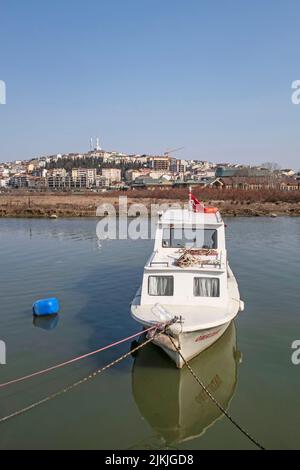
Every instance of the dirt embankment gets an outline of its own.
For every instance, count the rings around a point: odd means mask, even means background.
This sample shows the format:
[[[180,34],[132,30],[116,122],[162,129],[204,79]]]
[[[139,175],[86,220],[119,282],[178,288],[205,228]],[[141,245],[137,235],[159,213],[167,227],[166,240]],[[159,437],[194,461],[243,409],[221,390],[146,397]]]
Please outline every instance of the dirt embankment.
[[[17,192],[12,193],[0,194],[0,217],[49,217],[57,215],[59,217],[91,217],[96,216],[97,212],[97,208],[102,207],[99,212],[98,215],[104,214],[108,208],[102,205],[110,205],[118,214],[119,210],[119,197],[94,193],[21,193]],[[205,205],[217,205],[224,216],[280,216],[285,215],[300,216],[300,202],[259,202],[224,200],[208,200]],[[182,204],[182,200],[168,198],[140,197],[137,193],[134,197],[127,197],[127,204],[128,208],[134,204],[143,204],[150,213],[151,205],[161,205]],[[132,210],[130,215],[135,215],[135,210]],[[144,213],[138,207],[137,211]],[[154,206],[153,212],[158,211]],[[123,196],[127,194],[122,193]]]

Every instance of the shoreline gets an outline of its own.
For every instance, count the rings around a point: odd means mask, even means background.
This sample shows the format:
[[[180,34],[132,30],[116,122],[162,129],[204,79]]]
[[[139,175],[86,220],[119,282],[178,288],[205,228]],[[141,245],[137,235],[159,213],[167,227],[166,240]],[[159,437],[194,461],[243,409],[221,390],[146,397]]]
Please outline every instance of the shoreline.
[[[56,193],[52,194],[44,193],[26,193],[24,194],[10,193],[0,195],[0,218],[33,218],[68,217],[97,217],[97,208],[102,205],[109,204],[119,215],[119,200],[118,196],[102,195],[90,193],[68,194]],[[257,202],[226,200],[208,200],[203,202],[208,206],[217,206],[223,216],[257,217],[262,216],[268,217],[285,216],[300,216],[300,202]],[[128,210],[133,204],[141,204],[145,206],[149,212],[151,210],[157,211],[161,205],[167,205],[178,204],[183,205],[185,201],[163,197],[138,197],[138,193],[135,197],[129,196],[127,199]],[[130,215],[135,216],[139,211],[137,206]],[[126,197],[126,192],[121,194]]]

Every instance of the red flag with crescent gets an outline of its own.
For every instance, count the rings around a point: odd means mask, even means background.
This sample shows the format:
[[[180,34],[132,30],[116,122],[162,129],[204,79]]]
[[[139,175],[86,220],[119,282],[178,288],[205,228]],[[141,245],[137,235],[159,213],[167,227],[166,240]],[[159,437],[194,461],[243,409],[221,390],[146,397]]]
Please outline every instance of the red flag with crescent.
[[[192,193],[190,189],[189,194],[189,199],[191,207],[191,209],[195,212],[199,212],[203,211],[204,206],[203,205]]]

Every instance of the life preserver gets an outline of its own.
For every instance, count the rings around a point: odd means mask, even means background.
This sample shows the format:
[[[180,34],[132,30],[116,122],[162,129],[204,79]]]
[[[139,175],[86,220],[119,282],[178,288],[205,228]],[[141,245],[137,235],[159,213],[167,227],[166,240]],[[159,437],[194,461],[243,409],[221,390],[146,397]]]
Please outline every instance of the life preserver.
[[[210,214],[208,213],[214,214],[218,212],[218,208],[212,207],[205,207],[204,209],[204,213]]]

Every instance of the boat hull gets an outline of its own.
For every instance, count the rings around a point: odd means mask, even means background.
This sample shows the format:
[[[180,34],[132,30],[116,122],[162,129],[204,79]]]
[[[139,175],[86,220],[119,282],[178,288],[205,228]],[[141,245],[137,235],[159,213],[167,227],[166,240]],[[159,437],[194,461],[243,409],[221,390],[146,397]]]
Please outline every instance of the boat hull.
[[[189,332],[184,332],[177,334],[171,331],[173,342],[171,340],[168,334],[162,333],[153,338],[153,343],[164,351],[172,360],[176,364],[177,368],[182,368],[185,364],[183,358],[187,361],[192,359],[215,343],[225,332],[229,326],[231,322],[208,329],[201,329]],[[178,347],[180,351],[180,354],[177,349]],[[174,346],[173,341],[177,347]],[[151,334],[147,337],[151,337]]]

